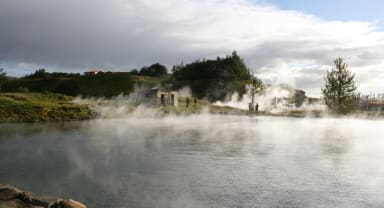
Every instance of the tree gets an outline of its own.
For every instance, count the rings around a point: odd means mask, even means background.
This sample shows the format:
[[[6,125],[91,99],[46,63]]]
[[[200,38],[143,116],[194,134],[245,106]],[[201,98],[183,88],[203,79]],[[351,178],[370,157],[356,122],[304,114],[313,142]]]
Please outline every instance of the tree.
[[[235,50],[232,55],[228,55],[224,58],[217,57],[216,59],[210,60],[202,59],[204,61],[198,60],[189,64],[183,64],[174,66],[172,70],[171,80],[172,80],[175,88],[180,88],[187,85],[191,88],[193,96],[200,98],[206,98],[210,101],[224,100],[229,95],[236,92],[242,97],[246,92],[246,85],[252,83],[252,76],[249,70],[239,55],[238,56]]]
[[[256,95],[257,94],[260,93],[264,91],[264,85],[261,79],[260,79],[256,77],[253,77],[251,78],[252,82],[252,86],[255,90]]]
[[[4,68],[0,68],[0,79],[4,79],[6,75],[6,74],[3,69]]]
[[[6,74],[3,70],[3,68],[0,68],[0,89],[1,91],[2,84],[5,82],[6,78]]]
[[[140,70],[139,74],[145,76],[159,77],[167,74],[167,68],[165,66],[158,63],[154,64],[149,67],[144,67]]]
[[[23,78],[29,78],[33,79],[35,78],[39,79],[48,78],[50,74],[51,73],[45,72],[47,71],[43,68],[36,70],[33,74],[27,75]]]
[[[340,57],[334,60],[335,67],[331,69],[333,70],[327,72],[325,79],[325,85],[322,89],[322,93],[324,97],[324,100],[327,106],[334,112],[338,114],[345,114],[349,113],[353,111],[355,107],[355,101],[356,97],[355,93],[356,87],[354,81],[355,76],[352,72],[347,69],[347,64],[343,61]]]
[[[139,75],[139,71],[136,69],[132,69],[131,72],[131,74],[135,75]]]

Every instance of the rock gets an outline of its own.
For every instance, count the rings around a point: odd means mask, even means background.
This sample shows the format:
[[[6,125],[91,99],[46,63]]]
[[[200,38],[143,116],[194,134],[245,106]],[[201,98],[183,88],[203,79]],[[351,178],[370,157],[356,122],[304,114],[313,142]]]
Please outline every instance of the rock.
[[[24,202],[28,203],[32,203],[33,201],[33,199],[31,193],[21,192],[19,193],[13,198],[18,199]]]
[[[21,208],[28,207],[28,205],[20,201],[16,200],[11,200],[7,201],[0,201],[0,208]]]
[[[62,208],[86,208],[86,206],[81,203],[71,199],[66,199],[68,200],[63,200],[59,202],[59,207]]]
[[[10,186],[0,184],[0,208],[22,208],[26,207],[33,208],[86,208],[86,206],[81,203],[71,199],[67,199],[65,200],[47,196],[37,195],[33,193],[29,192],[25,192]]]
[[[5,201],[13,199],[21,192],[16,189],[9,187],[2,187],[0,190],[0,201]]]

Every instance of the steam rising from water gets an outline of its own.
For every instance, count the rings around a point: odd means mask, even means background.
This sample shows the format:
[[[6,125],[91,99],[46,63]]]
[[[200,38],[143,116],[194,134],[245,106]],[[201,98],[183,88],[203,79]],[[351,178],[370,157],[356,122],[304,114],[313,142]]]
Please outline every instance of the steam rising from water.
[[[151,106],[151,104],[147,102],[143,102],[146,95],[143,92],[147,91],[148,89],[144,87],[135,86],[135,90],[127,96],[122,94],[115,97],[109,99],[101,98],[92,98],[94,97],[87,98],[77,97],[73,102],[80,104],[87,104],[93,111],[97,113],[99,117],[104,118],[111,118],[136,117],[153,117],[164,116],[164,113],[159,110],[158,106]],[[179,97],[192,97],[191,89],[188,87],[183,87],[178,92]]]
[[[76,103],[89,105],[91,109],[95,112],[102,118],[109,118],[138,117],[152,117],[165,116],[163,112],[159,111],[158,106],[151,106],[144,102],[139,102],[144,96],[143,92],[148,89],[135,86],[135,91],[128,95],[120,95],[111,99],[97,98],[86,98],[78,97],[73,101]],[[325,105],[321,103],[309,103],[306,101],[299,107],[297,107],[288,100],[293,97],[295,92],[294,89],[286,88],[279,85],[273,85],[267,87],[264,92],[265,93],[255,95],[255,101],[259,106],[259,110],[274,113],[280,113],[295,110],[300,110],[308,112],[316,110],[323,113],[324,115],[327,114],[327,109]],[[244,110],[248,110],[248,105],[251,101],[250,90],[248,87],[248,92],[240,99],[238,94],[236,93],[229,95],[227,101],[223,102],[219,101],[215,102],[214,105],[221,106],[228,106]],[[184,87],[178,91],[179,97],[192,97],[192,93],[190,87]],[[208,111],[204,110],[199,113],[205,114]]]
[[[103,119],[78,123],[38,124],[29,125],[17,124],[2,124],[0,130],[0,177],[3,183],[7,183],[36,192],[73,198],[85,203],[90,207],[289,207],[379,207],[383,205],[384,183],[384,169],[381,164],[384,158],[384,132],[382,128],[384,122],[380,120],[337,119],[327,118],[319,119],[307,118],[303,119],[283,118],[235,116],[192,115],[188,116],[146,117],[135,116],[113,119]]]
[[[279,113],[288,111],[293,110],[301,110],[308,111],[317,110],[321,111],[325,113],[326,111],[326,106],[320,103],[312,103],[304,102],[302,106],[297,107],[286,99],[293,97],[295,92],[294,89],[290,89],[283,87],[279,85],[272,85],[268,86],[262,94],[255,94],[255,103],[259,103],[259,110],[274,113]],[[236,93],[230,96],[229,100],[225,102],[221,102],[219,101],[215,103],[215,105],[224,106],[229,106],[241,109],[248,110],[248,104],[251,103],[251,92],[248,87],[248,92],[240,100],[238,94]]]

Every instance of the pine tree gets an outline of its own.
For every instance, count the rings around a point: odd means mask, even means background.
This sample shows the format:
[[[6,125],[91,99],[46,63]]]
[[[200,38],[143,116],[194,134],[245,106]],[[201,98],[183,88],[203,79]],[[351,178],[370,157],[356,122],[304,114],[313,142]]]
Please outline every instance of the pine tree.
[[[332,70],[327,72],[325,79],[325,85],[323,89],[322,88],[322,93],[324,97],[325,104],[329,107],[329,109],[338,114],[346,114],[354,111],[355,107],[355,103],[356,97],[355,93],[356,87],[354,81],[355,76],[352,72],[347,69],[347,64],[343,61],[340,57],[334,60],[335,67]]]

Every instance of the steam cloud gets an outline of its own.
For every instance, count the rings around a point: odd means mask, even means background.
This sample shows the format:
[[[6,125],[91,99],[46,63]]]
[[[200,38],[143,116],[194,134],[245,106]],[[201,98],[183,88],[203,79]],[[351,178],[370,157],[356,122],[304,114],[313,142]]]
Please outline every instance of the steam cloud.
[[[320,102],[314,103],[304,102],[301,106],[297,107],[293,104],[288,102],[287,98],[288,99],[293,97],[295,92],[294,89],[289,89],[280,85],[271,85],[267,86],[264,92],[260,94],[255,94],[255,103],[259,104],[259,110],[274,113],[280,113],[295,110],[309,111],[318,110],[326,113],[326,106]],[[248,110],[248,104],[251,103],[251,90],[249,86],[247,92],[240,100],[237,92],[230,96],[229,100],[225,102],[215,102],[215,105],[224,106],[229,106],[245,110]]]

